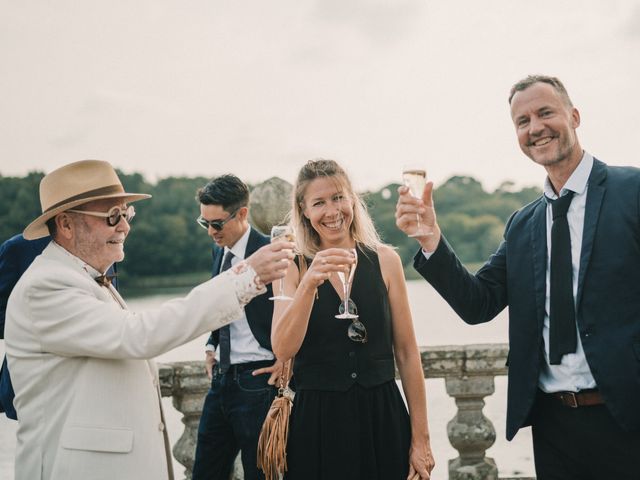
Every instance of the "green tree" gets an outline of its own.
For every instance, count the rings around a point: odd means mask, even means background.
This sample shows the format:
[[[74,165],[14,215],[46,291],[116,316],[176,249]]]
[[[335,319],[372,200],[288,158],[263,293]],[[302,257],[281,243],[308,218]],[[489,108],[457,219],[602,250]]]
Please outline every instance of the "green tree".
[[[139,173],[126,174],[118,172],[126,191],[152,194],[153,199],[135,202],[136,214],[126,245],[126,259],[120,265],[120,271],[125,278],[185,274],[210,271],[212,241],[195,220],[199,213],[199,205],[195,197],[196,191],[209,180],[203,177],[168,177],[151,184]],[[464,262],[471,263],[484,262],[500,243],[505,222],[514,211],[540,196],[540,189],[532,187],[516,190],[512,182],[505,182],[493,192],[486,192],[481,183],[469,176],[454,176],[438,187],[434,193],[439,222],[446,237]],[[0,199],[5,207],[0,213],[0,242],[23,230],[26,225],[41,213],[37,190],[44,173],[32,172],[21,178],[0,176]],[[396,247],[405,267],[409,267],[417,250],[417,243],[395,227],[395,211],[398,184],[393,183],[377,191],[364,193],[363,197],[383,241]],[[407,268],[408,275],[414,270]]]

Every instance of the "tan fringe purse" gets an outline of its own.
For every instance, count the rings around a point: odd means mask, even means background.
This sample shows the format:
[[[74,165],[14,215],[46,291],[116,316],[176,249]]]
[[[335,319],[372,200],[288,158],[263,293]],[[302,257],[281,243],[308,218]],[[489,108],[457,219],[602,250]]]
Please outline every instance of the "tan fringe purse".
[[[283,364],[282,370],[279,380],[278,392],[270,407],[262,427],[258,441],[257,458],[257,467],[263,471],[267,480],[278,480],[287,470],[286,450],[289,430],[289,419],[293,402],[293,393],[289,388],[289,380],[293,359],[290,359]],[[306,272],[307,266],[304,256],[299,254],[299,260],[300,280]]]
[[[265,474],[266,480],[278,480],[282,474],[287,471],[286,449],[289,429],[289,421],[293,400],[293,393],[288,386],[289,373],[292,361],[289,360],[283,364],[282,373],[279,380],[279,386],[277,395],[271,405],[264,422],[259,437],[257,455],[257,465]]]

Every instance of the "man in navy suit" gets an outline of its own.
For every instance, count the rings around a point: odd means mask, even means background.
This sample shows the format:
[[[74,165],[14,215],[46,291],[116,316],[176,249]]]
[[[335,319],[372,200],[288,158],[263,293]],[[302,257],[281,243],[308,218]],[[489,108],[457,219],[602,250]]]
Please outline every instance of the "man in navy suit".
[[[4,329],[6,309],[9,296],[18,280],[37,256],[41,253],[51,240],[50,236],[45,237],[34,240],[27,240],[20,234],[12,237],[0,245],[0,339],[4,339]],[[17,415],[13,405],[14,392],[5,356],[0,371],[0,413],[5,412],[6,416],[17,421]],[[108,274],[115,274],[116,267],[114,263],[110,268]],[[111,283],[117,288],[117,281],[115,277]]]
[[[269,299],[272,291],[269,285],[267,293],[256,297],[245,307],[244,315],[228,326],[212,332],[206,347],[206,371],[212,382],[205,399],[199,427],[192,480],[228,480],[236,457],[240,450],[245,480],[263,479],[264,475],[257,468],[257,446],[260,430],[276,392],[275,384],[283,364],[275,361],[271,345],[271,328],[273,305]],[[216,244],[213,249],[213,277],[240,261],[262,246],[269,243],[269,239],[251,227],[248,222],[249,191],[246,185],[234,175],[223,175],[212,180],[197,192],[201,214],[197,220]]]
[[[410,235],[416,228],[416,213],[434,234],[418,238],[421,248],[415,258],[414,267],[445,299],[463,320],[471,325],[489,321],[509,306],[509,377],[507,419],[507,437],[510,441],[520,428],[531,424],[537,479],[640,479],[640,169],[607,166],[582,149],[575,133],[581,118],[559,79],[550,76],[530,76],[513,85],[509,99],[511,115],[522,152],[546,170],[545,195],[514,213],[507,223],[502,244],[475,276],[464,268],[441,233],[433,207],[432,182],[427,183],[422,199],[413,199],[402,186],[396,212],[396,225]],[[561,203],[569,206],[565,213],[558,210]],[[566,244],[563,255],[556,253]]]

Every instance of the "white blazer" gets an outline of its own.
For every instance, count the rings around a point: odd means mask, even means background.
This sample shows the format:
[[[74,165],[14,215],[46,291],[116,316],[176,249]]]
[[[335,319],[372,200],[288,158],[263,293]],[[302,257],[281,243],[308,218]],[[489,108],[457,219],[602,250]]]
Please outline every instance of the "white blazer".
[[[157,370],[151,358],[229,323],[243,314],[235,289],[244,287],[235,273],[221,275],[195,288],[186,298],[169,301],[160,308],[144,312],[129,312],[115,289],[99,286],[76,258],[52,242],[23,275],[11,294],[7,309],[5,335],[7,358],[16,395],[14,402],[19,418],[15,471],[15,480],[161,480],[174,478],[167,460],[168,445],[160,403]]]

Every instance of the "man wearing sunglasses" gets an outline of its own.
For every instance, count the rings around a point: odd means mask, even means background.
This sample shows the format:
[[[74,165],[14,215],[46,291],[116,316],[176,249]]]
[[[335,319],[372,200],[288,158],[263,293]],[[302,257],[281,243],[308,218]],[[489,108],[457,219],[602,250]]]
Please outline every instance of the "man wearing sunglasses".
[[[236,457],[240,450],[245,480],[263,479],[264,475],[257,469],[257,443],[262,424],[276,392],[274,385],[281,370],[281,363],[275,364],[270,338],[273,306],[268,293],[255,297],[233,323],[212,332],[206,347],[206,373],[212,381],[210,389],[206,396],[200,422],[192,480],[228,480]],[[198,224],[205,229],[214,242],[213,251],[213,278],[269,242],[269,238],[263,235],[250,226],[248,221],[249,189],[239,178],[233,175],[223,175],[212,180],[197,192],[197,199],[200,203],[200,215],[197,219]]]
[[[266,291],[266,284],[283,276],[290,253],[279,245],[269,245],[223,274],[196,287],[184,299],[175,299],[152,311],[131,312],[104,272],[113,264],[124,259],[124,246],[134,212],[131,202],[149,198],[147,194],[126,193],[113,167],[105,161],[85,160],[66,165],[45,176],[40,185],[40,197],[43,213],[24,230],[25,239],[35,239],[51,234],[52,240],[26,271],[15,286],[8,303],[5,330],[7,356],[15,391],[14,403],[19,419],[15,466],[15,480],[37,480],[87,478],[96,480],[173,479],[172,462],[160,399],[157,369],[152,358],[238,318],[244,306],[255,296]]]

